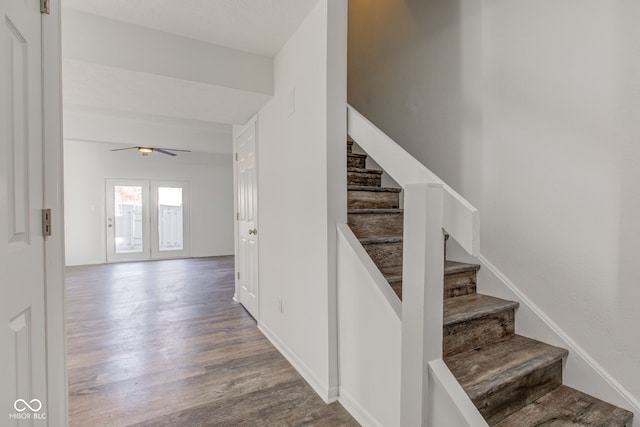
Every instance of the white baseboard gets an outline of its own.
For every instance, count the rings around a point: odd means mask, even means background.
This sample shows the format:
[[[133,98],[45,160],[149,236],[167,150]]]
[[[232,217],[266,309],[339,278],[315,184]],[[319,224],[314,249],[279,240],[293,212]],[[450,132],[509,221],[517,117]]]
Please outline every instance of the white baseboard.
[[[352,395],[347,392],[344,388],[340,388],[338,400],[341,405],[364,427],[386,427],[379,422],[365,409],[354,399]]]
[[[580,346],[557,324],[538,306],[512,282],[509,278],[487,259],[482,254],[478,258],[483,270],[488,271],[504,289],[490,289],[499,291],[497,296],[514,299],[520,303],[520,311],[524,309],[527,313],[527,330],[532,338],[537,338],[541,340],[550,340],[552,344],[560,346],[569,350],[569,356],[566,367],[565,382],[566,384],[606,401],[634,412],[634,419],[640,420],[640,402],[584,349]],[[482,289],[484,284],[479,280],[479,284]],[[505,290],[512,295],[505,295]],[[634,425],[638,425],[640,421],[636,421]],[[521,320],[517,318],[517,325]]]
[[[265,336],[288,361],[323,400],[327,404],[338,400],[338,387],[327,387],[303,361],[270,329],[264,323],[258,322],[258,328]]]

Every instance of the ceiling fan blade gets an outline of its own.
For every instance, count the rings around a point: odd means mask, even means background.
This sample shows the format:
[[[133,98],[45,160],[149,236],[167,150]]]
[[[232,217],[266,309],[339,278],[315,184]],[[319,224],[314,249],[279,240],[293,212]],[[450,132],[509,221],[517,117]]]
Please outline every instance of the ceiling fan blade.
[[[130,147],[126,148],[122,148],[109,150],[112,151],[120,151],[125,150],[136,149],[139,147]]]
[[[156,150],[176,151],[181,152],[191,152],[191,150],[180,149],[166,148],[156,148]]]
[[[165,150],[166,149],[154,148],[153,150],[164,154],[172,156],[176,156],[176,154]]]

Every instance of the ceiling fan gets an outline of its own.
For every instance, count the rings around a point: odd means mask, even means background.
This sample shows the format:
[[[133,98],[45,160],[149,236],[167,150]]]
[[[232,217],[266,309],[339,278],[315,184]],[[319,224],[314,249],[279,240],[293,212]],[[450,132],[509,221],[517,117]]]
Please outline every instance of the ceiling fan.
[[[110,151],[119,151],[135,149],[143,155],[141,156],[147,156],[155,151],[161,153],[171,156],[175,156],[178,155],[172,151],[183,152],[192,152],[189,150],[177,149],[161,148],[151,147],[136,146],[132,147],[113,149]]]

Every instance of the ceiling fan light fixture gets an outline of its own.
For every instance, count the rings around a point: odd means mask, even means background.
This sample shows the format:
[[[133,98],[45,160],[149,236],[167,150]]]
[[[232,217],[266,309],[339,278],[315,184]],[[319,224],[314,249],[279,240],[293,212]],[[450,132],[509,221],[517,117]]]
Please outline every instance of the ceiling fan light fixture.
[[[150,154],[153,150],[153,148],[147,147],[138,147],[138,151],[144,156],[146,156]]]

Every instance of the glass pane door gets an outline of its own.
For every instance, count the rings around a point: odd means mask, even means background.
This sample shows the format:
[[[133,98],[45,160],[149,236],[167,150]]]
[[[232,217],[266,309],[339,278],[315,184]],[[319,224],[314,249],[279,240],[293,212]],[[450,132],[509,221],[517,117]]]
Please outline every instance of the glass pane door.
[[[151,224],[152,231],[151,240],[151,259],[190,257],[189,228],[189,187],[188,182],[174,181],[150,181],[150,202],[152,207]]]
[[[143,221],[142,186],[132,186],[116,185],[114,188],[114,201],[113,224],[115,236],[114,241],[116,254],[137,253],[142,253],[144,250],[143,237]]]
[[[107,262],[130,261],[146,260],[150,259],[148,209],[149,191],[149,182],[145,180],[123,180],[107,179],[106,184],[106,218]]]
[[[183,192],[182,188],[164,187],[158,187],[158,219],[159,251],[182,251],[184,248],[184,226]]]

